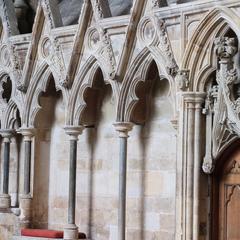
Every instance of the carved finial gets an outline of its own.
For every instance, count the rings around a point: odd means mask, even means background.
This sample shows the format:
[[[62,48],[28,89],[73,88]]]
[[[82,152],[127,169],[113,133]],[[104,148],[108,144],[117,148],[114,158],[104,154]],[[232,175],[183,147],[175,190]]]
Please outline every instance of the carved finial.
[[[234,38],[222,37],[218,37],[220,38],[216,38],[214,42],[215,44],[216,54],[221,58],[230,58],[234,56],[236,54],[237,50],[236,43]]]
[[[176,77],[176,81],[178,86],[180,90],[184,91],[188,88],[190,83],[189,80],[189,70],[183,69],[182,70],[178,70]]]

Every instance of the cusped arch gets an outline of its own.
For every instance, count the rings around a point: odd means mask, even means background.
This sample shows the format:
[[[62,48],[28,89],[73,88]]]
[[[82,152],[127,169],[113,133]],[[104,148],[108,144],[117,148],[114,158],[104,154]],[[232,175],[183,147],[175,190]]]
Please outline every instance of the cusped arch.
[[[90,56],[84,65],[76,76],[74,81],[73,84],[72,89],[69,100],[67,112],[67,124],[70,125],[79,125],[81,121],[81,117],[83,112],[87,105],[86,101],[84,99],[84,95],[85,91],[89,88],[91,89],[93,87],[94,77],[99,70],[101,71],[103,78],[103,79],[105,83],[110,85],[113,92],[114,98],[117,99],[119,95],[119,84],[115,81],[109,79],[108,73],[104,71],[104,67],[102,63],[97,60],[94,56]]]
[[[21,121],[21,119],[20,112],[16,103],[11,99],[10,100],[8,104],[2,120],[1,128],[4,129],[13,129],[15,128],[15,124],[18,119],[18,117],[20,117],[19,127],[20,127]],[[19,116],[18,115],[19,112]]]
[[[4,129],[13,129],[15,125],[15,123],[18,117],[21,119],[22,113],[21,94],[17,96],[16,97],[15,91],[17,91],[14,87],[14,80],[13,82],[10,76],[10,73],[2,69],[0,71],[0,83],[1,81],[0,88],[0,99],[1,109],[1,128]],[[5,99],[3,95],[4,95],[4,91],[3,84],[8,82],[6,81],[11,81],[11,90],[8,101]],[[19,112],[19,116],[18,115]]]
[[[131,119],[132,112],[137,103],[139,99],[136,93],[137,87],[140,82],[144,83],[147,77],[148,71],[152,63],[155,63],[157,67],[159,76],[160,78],[164,78],[168,80],[170,85],[171,93],[175,92],[174,79],[169,75],[164,63],[164,58],[161,54],[157,53],[158,54],[153,54],[148,48],[144,48],[138,55],[134,60],[131,65],[132,66],[128,71],[124,79],[121,90],[118,104],[117,113],[117,121],[124,121],[129,122]],[[173,96],[173,94],[170,95]]]
[[[227,29],[231,28],[236,34],[239,40],[240,34],[240,19],[234,12],[234,11],[226,7],[220,6],[210,11],[199,24],[187,46],[186,52],[185,52],[181,68],[190,70],[189,80],[191,84],[190,86],[190,90],[195,91],[203,91],[206,82],[209,75],[217,69],[217,65],[216,56],[214,52],[214,39],[225,34]]]
[[[67,104],[68,96],[68,92],[62,87],[59,84],[53,74],[49,66],[46,62],[44,62],[38,67],[38,71],[33,75],[32,80],[29,85],[28,88],[25,98],[25,108],[23,116],[23,123],[22,123],[24,127],[34,127],[34,125],[35,119],[37,115],[41,108],[40,104],[39,103],[39,99],[42,93],[47,91],[47,89],[51,76],[53,77],[57,92],[58,91],[60,90],[63,96],[63,100],[65,107]]]

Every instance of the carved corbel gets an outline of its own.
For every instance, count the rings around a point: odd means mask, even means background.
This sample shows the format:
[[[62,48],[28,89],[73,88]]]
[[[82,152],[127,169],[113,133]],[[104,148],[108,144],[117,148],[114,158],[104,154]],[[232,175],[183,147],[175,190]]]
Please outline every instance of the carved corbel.
[[[189,70],[183,69],[182,70],[178,70],[177,73],[175,80],[176,80],[177,85],[180,90],[184,91],[188,89],[190,84],[189,79]]]

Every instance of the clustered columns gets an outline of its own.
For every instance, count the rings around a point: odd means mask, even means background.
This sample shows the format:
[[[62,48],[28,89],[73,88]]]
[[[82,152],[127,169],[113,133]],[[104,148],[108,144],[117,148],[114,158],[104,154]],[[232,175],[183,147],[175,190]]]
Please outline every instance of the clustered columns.
[[[198,92],[184,92],[180,94],[182,99],[181,104],[181,108],[179,120],[179,136],[178,147],[179,151],[178,153],[177,182],[177,215],[181,218],[177,218],[177,225],[181,228],[177,228],[176,239],[193,240],[199,240],[199,193],[200,183],[201,161],[202,154],[201,153],[201,130],[202,108],[206,94]]]
[[[125,240],[126,238],[126,191],[127,171],[127,146],[128,132],[132,130],[133,124],[129,122],[119,122],[114,124],[115,128],[119,133],[120,142],[119,167],[119,203],[118,224],[118,240]]]
[[[82,126],[67,126],[63,129],[65,130],[66,134],[70,136],[70,149],[69,170],[69,185],[68,206],[68,223],[64,230],[64,239],[67,240],[77,240],[78,238],[78,228],[75,223],[76,193],[76,183],[77,161],[77,147],[78,137],[82,132],[84,127]]]
[[[10,147],[11,139],[14,134],[14,130],[10,130],[6,129],[8,130],[1,130],[1,135],[3,138],[4,147],[3,164],[3,169],[2,184],[2,188],[0,196],[0,209],[9,209],[11,206],[11,199],[9,193],[9,176],[10,158]]]
[[[29,227],[31,219],[31,204],[32,200],[31,189],[31,172],[32,152],[32,140],[35,134],[35,129],[33,128],[22,128],[17,131],[23,135],[24,147],[24,181],[23,192],[20,197],[20,208],[21,212],[20,219],[21,227]]]

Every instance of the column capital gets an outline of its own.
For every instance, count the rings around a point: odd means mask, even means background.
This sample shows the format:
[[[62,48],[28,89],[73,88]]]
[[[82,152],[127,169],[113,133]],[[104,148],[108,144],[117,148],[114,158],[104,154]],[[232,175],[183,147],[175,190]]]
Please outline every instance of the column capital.
[[[119,132],[119,137],[126,138],[128,137],[128,132],[132,130],[133,126],[133,123],[129,122],[117,122],[113,124],[115,128],[115,130]]]
[[[11,129],[1,129],[0,132],[1,135],[3,139],[4,137],[4,142],[11,142],[11,139],[15,133],[15,130]]]
[[[78,136],[81,135],[84,128],[84,126],[80,125],[78,126],[65,126],[64,129],[66,134],[70,136],[70,140],[78,140]]]
[[[181,95],[185,102],[192,103],[203,103],[205,99],[206,95],[206,93],[202,92],[182,92]]]
[[[31,141],[31,138],[35,135],[36,129],[34,128],[21,128],[16,131],[24,136],[24,141]]]

